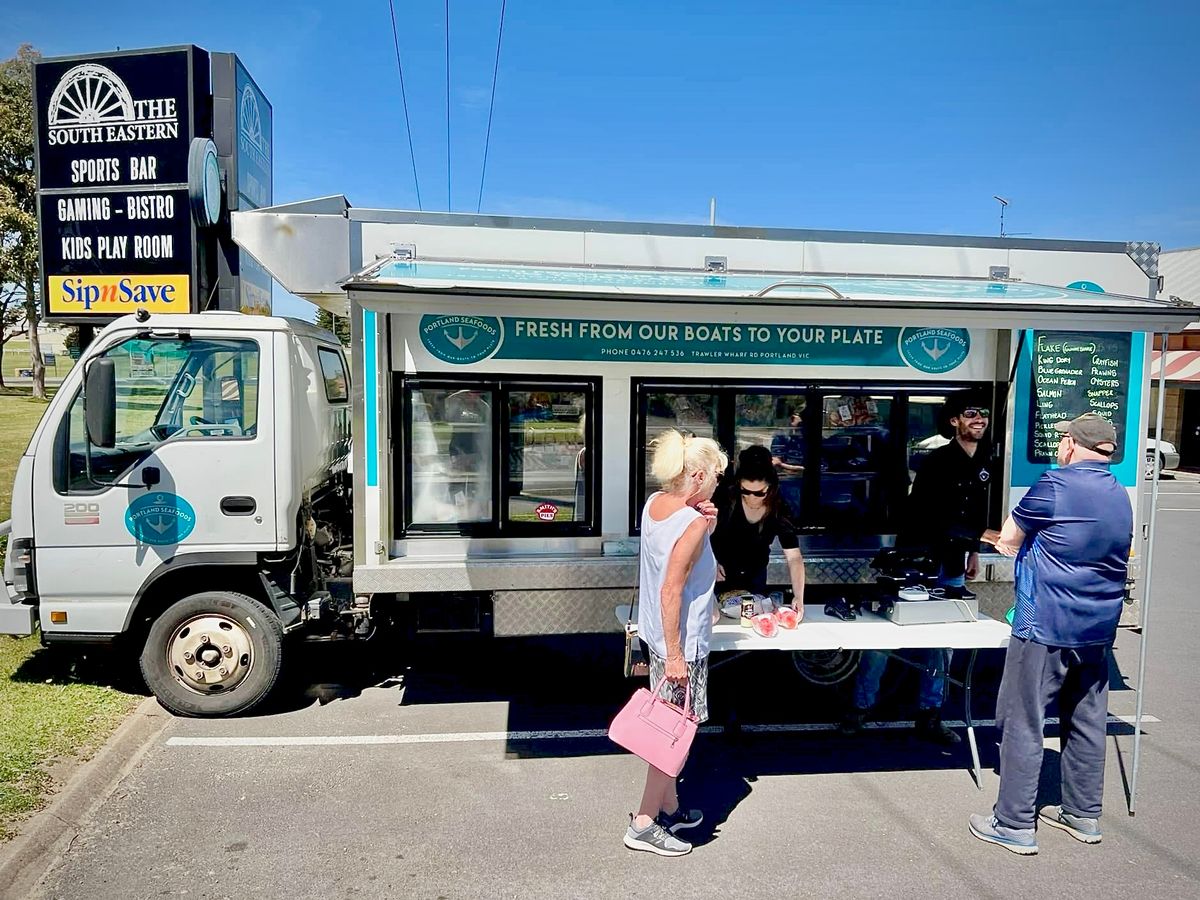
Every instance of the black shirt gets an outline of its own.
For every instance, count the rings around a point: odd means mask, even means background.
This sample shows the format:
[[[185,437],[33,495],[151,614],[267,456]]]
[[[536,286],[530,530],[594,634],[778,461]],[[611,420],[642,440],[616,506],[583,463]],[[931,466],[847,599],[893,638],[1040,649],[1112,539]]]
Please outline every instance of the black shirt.
[[[987,526],[988,510],[988,494],[992,476],[987,444],[980,442],[974,455],[968,455],[956,439],[932,452],[925,459],[916,474],[907,505],[901,544],[912,546],[950,547],[959,546],[967,550],[976,550],[979,539]]]
[[[725,571],[724,589],[762,590],[764,583],[772,544],[777,536],[783,549],[797,549],[799,545],[797,531],[785,515],[767,512],[756,524],[747,521],[740,495],[733,495],[719,511],[717,526],[711,538],[714,555]]]

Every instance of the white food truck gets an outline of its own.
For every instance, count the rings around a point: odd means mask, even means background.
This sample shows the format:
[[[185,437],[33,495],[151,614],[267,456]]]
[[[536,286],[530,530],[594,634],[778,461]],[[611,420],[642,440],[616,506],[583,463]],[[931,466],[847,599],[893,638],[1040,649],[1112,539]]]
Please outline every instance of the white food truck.
[[[115,321],[98,335],[51,402],[17,468],[0,633],[40,633],[45,643],[120,641],[139,653],[145,681],[168,709],[185,715],[228,715],[248,710],[270,690],[291,637],[334,639],[369,635],[377,618],[404,616],[419,630],[472,629],[496,636],[612,632],[635,583],[640,509],[650,490],[646,444],[665,427],[713,436],[733,454],[752,443],[770,446],[781,467],[783,500],[801,532],[809,585],[870,585],[873,554],[892,543],[915,467],[940,442],[936,413],[949,393],[967,387],[991,396],[996,477],[991,500],[993,526],[1054,459],[1053,422],[1093,409],[1114,420],[1122,442],[1112,468],[1139,510],[1148,433],[1148,368],[1154,334],[1178,331],[1198,316],[1192,307],[1157,299],[1157,245],[549,220],[356,209],[335,197],[234,214],[235,239],[289,291],[351,319],[350,366],[334,336],[299,321],[228,314],[160,315],[149,307]],[[976,590],[983,611],[1001,616],[1011,598],[1011,561],[987,554]],[[768,580],[787,584],[782,557],[776,557]]]

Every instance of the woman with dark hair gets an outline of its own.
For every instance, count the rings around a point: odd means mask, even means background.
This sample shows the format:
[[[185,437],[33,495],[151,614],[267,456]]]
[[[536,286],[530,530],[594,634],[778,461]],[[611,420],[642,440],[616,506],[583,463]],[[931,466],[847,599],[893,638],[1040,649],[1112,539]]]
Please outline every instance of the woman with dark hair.
[[[797,614],[803,616],[805,568],[796,530],[786,515],[780,495],[779,478],[772,460],[771,449],[756,445],[745,449],[739,454],[736,472],[727,494],[720,505],[717,526],[711,538],[712,547],[718,563],[717,576],[717,594],[738,589],[764,594],[767,586],[767,569],[772,545],[778,537],[788,567]]]

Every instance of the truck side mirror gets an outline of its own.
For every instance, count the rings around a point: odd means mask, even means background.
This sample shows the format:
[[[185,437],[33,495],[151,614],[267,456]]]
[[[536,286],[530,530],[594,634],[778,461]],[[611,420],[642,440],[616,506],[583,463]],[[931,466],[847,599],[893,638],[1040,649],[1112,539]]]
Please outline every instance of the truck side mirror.
[[[226,404],[230,404],[236,407],[241,405],[241,385],[239,379],[235,376],[225,376],[220,379],[220,392],[222,403]]]
[[[115,365],[112,359],[100,358],[88,365],[85,382],[84,407],[87,437],[90,443],[101,448],[114,448],[116,441],[116,402]]]

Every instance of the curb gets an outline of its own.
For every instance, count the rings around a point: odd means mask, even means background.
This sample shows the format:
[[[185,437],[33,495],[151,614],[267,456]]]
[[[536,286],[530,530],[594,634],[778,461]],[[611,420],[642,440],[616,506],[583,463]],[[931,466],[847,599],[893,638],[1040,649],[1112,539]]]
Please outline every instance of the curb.
[[[91,759],[80,766],[47,807],[27,821],[16,838],[6,846],[0,848],[0,897],[25,897],[81,831],[83,826],[114,791],[119,783],[139,762],[153,740],[172,718],[152,696],[144,699]]]

